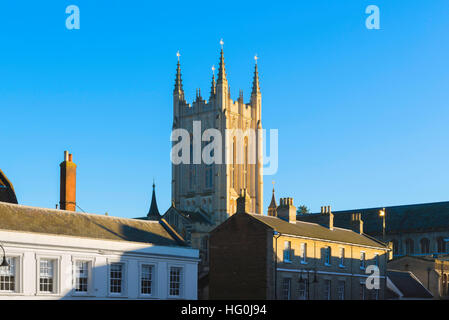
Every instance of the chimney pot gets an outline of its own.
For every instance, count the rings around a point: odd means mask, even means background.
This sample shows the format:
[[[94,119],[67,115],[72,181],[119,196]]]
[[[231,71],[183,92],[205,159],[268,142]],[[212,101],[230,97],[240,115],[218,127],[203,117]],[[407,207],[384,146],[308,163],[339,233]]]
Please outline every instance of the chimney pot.
[[[70,154],[69,155],[68,161],[71,162],[72,162],[73,158],[73,156],[74,155]]]
[[[68,161],[69,157],[69,155],[68,151],[64,151],[64,161]]]

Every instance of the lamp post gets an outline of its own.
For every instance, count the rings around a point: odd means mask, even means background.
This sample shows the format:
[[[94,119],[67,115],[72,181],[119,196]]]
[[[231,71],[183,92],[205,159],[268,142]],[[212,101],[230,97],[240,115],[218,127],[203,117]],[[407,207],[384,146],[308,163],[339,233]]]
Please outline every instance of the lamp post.
[[[385,243],[386,233],[386,227],[385,220],[386,214],[386,210],[384,207],[383,209],[379,211],[379,216],[382,217],[383,223],[382,221],[383,225],[382,229],[383,235],[383,240]]]
[[[1,265],[0,263],[0,267],[8,267],[10,266],[6,259],[6,255],[3,245],[0,244],[1,249],[2,247],[3,253],[3,259]]]

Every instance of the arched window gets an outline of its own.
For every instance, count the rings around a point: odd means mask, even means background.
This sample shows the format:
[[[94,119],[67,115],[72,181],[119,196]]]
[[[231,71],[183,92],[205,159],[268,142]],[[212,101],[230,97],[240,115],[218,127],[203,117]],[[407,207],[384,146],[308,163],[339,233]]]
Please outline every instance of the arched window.
[[[414,253],[414,241],[411,239],[407,239],[406,242],[406,255],[413,255]]]
[[[446,242],[445,242],[443,237],[439,237],[437,240],[438,253],[446,253]]]
[[[234,135],[232,146],[232,156],[231,175],[231,185],[235,190],[236,184],[236,172],[235,168],[236,162],[236,138]]]
[[[421,249],[421,253],[424,254],[429,254],[430,252],[430,243],[429,239],[425,238],[424,238],[420,240]]]
[[[243,183],[244,188],[248,188],[248,139],[246,136],[244,139],[244,170],[243,174],[244,184]]]

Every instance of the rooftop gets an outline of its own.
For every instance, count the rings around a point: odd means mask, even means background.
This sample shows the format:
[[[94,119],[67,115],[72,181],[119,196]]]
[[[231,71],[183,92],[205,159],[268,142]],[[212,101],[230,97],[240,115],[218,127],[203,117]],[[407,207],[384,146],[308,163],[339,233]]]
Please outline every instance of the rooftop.
[[[272,228],[273,230],[282,234],[303,237],[339,242],[386,249],[386,245],[381,242],[361,234],[355,232],[351,230],[336,227],[332,230],[318,224],[299,221],[295,223],[290,223],[279,218],[255,214],[249,214],[249,215]]]
[[[387,275],[390,280],[393,284],[396,290],[395,289],[395,293],[401,293],[401,298],[429,299],[433,299],[433,296],[412,273],[408,271],[404,271],[388,270]],[[397,290],[400,292],[396,292]]]
[[[0,202],[0,230],[28,232],[56,235],[61,235],[95,239],[138,242],[164,246],[180,246],[184,245],[182,241],[176,239],[162,222],[113,217],[109,216],[52,209],[40,208]]]
[[[386,233],[416,232],[422,232],[446,230],[449,229],[449,202],[443,202],[419,204],[394,206],[386,207]],[[356,209],[332,212],[334,215],[334,224],[344,228],[349,227],[349,222],[353,213],[360,213],[364,224],[364,231],[369,234],[382,234],[382,220],[379,216],[379,212],[383,207],[376,207],[378,208]],[[317,223],[323,223],[326,219],[324,214],[318,213],[302,214],[298,215],[298,219],[302,221]]]

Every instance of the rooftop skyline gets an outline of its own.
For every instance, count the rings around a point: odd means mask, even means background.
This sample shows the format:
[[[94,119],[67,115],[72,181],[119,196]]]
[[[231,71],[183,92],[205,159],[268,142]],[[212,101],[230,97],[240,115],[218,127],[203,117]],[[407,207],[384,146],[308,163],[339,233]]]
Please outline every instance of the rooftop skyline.
[[[316,213],[322,205],[331,205],[333,210],[448,201],[449,113],[449,45],[447,41],[449,3],[443,0],[425,1],[360,1],[342,4],[328,1],[294,1],[284,4],[260,1],[257,5],[231,1],[225,6],[207,2],[139,3],[134,8],[119,1],[77,1],[55,4],[49,3],[5,3],[0,13],[0,57],[2,73],[0,80],[0,110],[3,135],[0,144],[0,167],[12,182],[20,204],[52,208],[59,202],[59,166],[65,149],[71,152],[77,165],[77,204],[87,212],[127,217],[145,216],[150,207],[154,177],[159,211],[163,214],[170,205],[171,189],[170,137],[172,122],[172,94],[179,50],[185,94],[188,102],[194,100],[196,88],[201,88],[204,98],[208,98],[212,65],[218,66],[220,39],[224,40],[226,70],[233,100],[237,100],[240,88],[244,91],[245,102],[249,100],[254,70],[254,57],[257,53],[262,97],[262,118],[264,129],[279,129],[279,169],[275,176],[264,176],[264,212],[270,202],[273,179],[277,197],[293,197],[296,206],[304,204]],[[372,3],[380,7],[380,30],[367,30],[365,8]],[[70,3],[80,7],[80,30],[67,30],[65,9]]]

